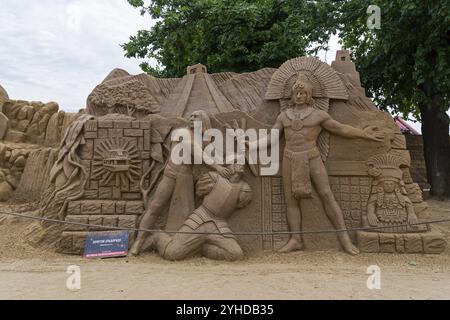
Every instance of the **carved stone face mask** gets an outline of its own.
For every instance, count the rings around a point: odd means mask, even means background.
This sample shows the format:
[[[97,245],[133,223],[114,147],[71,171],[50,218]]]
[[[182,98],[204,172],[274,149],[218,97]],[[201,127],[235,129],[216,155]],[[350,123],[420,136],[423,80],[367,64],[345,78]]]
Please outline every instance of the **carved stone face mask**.
[[[244,171],[244,165],[239,164],[235,164],[231,166],[232,168],[233,173],[237,174],[242,175]]]
[[[396,183],[393,181],[383,181],[383,189],[386,193],[390,193],[394,192],[396,187]]]

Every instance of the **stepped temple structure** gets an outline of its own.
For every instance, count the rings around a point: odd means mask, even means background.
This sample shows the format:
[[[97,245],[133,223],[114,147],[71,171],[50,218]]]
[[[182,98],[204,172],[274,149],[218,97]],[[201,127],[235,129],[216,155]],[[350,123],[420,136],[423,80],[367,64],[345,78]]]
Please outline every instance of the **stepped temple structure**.
[[[165,259],[177,260],[198,254],[215,259],[235,260],[267,251],[291,252],[298,250],[343,250],[351,254],[371,252],[438,254],[445,250],[446,242],[442,234],[430,225],[420,223],[428,218],[428,209],[420,188],[411,178],[410,169],[411,161],[404,137],[389,114],[378,110],[361,86],[360,77],[347,51],[339,51],[331,66],[313,57],[301,57],[286,61],[279,69],[267,68],[248,73],[225,73],[209,74],[207,68],[200,64],[188,67],[184,78],[158,79],[146,74],[132,75],[123,70],[115,69],[88,95],[86,108],[77,114],[60,111],[58,104],[12,100],[0,86],[0,201],[7,203],[32,203],[39,216],[71,222],[105,226],[101,228],[76,225],[55,226],[47,222],[42,223],[30,233],[30,240],[37,245],[53,242],[59,252],[82,255],[86,234],[120,227],[189,231],[185,234],[158,233],[151,235],[130,231],[132,254],[154,249]],[[225,164],[221,165],[176,165],[171,158],[171,134],[177,130],[190,131],[194,120],[202,122],[204,128],[212,128],[224,132],[228,128],[280,130],[280,168],[275,175],[260,175],[258,165]],[[338,233],[304,233],[300,232],[338,229]],[[361,231],[344,231],[355,228],[365,228]]]

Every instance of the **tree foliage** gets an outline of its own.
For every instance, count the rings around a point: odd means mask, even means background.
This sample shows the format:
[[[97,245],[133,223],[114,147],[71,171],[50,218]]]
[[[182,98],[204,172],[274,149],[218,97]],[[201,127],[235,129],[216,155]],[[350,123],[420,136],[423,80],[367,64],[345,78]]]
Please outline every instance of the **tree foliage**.
[[[431,194],[439,196],[450,195],[450,171],[449,117],[446,112],[450,106],[450,6],[448,0],[347,0],[339,3],[337,14],[339,23],[337,27],[344,46],[350,50],[362,77],[363,84],[380,108],[402,113],[406,116],[412,114],[421,121],[428,181],[432,185]],[[370,29],[365,25],[368,17],[367,8],[374,2],[381,8],[381,22],[380,29]]]
[[[329,37],[336,22],[333,14],[335,5],[329,1],[277,0],[152,0],[148,6],[141,0],[127,0],[131,5],[141,10],[141,14],[147,14],[158,21],[150,30],[143,30],[131,37],[129,42],[123,45],[127,57],[156,59],[160,67],[153,68],[148,61],[141,64],[143,70],[154,75],[166,77],[183,76],[187,66],[199,63],[205,64],[210,72],[222,72],[227,71],[242,72],[253,71],[265,67],[277,67],[290,58],[314,53],[327,46]]]
[[[341,2],[338,9],[339,33],[344,46],[349,49],[361,74],[363,83],[370,94],[381,108],[390,108],[405,115],[412,113],[417,119],[421,118],[419,104],[430,105],[430,98],[439,94],[441,101],[439,108],[445,111],[449,109],[450,93],[450,5],[449,1],[431,0],[349,0]],[[372,4],[377,4],[381,10],[381,29],[370,29],[365,25],[368,18],[367,8]]]
[[[349,49],[361,75],[363,85],[381,109],[402,113],[406,117],[411,114],[421,121],[428,178],[436,195],[450,194],[450,146],[448,138],[449,118],[446,112],[450,106],[450,6],[448,0],[343,0],[339,1],[323,0],[316,1],[296,0],[151,0],[148,5],[142,0],[127,0],[131,5],[140,9],[142,14],[158,20],[150,30],[143,30],[131,37],[129,42],[123,45],[127,57],[154,59],[160,64],[155,68],[145,61],[141,66],[144,71],[159,77],[179,77],[185,75],[187,66],[199,63],[206,64],[210,73],[227,71],[240,72],[254,71],[266,67],[277,67],[290,58],[314,53],[326,47],[331,34],[339,33],[343,46]],[[369,29],[366,23],[369,16],[367,10],[370,5],[378,5],[381,10],[381,29]]]

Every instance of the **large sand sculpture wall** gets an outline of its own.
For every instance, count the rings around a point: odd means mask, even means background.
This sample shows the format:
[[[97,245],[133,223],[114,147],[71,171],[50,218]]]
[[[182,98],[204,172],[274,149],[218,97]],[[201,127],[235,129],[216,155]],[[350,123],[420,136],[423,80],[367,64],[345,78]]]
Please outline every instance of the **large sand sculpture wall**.
[[[144,74],[133,76],[122,70],[114,70],[87,98],[87,112],[97,117],[84,123],[81,131],[82,145],[75,151],[87,173],[87,181],[80,197],[70,201],[63,207],[62,218],[70,221],[117,227],[136,228],[144,209],[141,180],[152,160],[159,157],[151,146],[155,143],[163,144],[169,130],[155,140],[152,132],[154,115],[158,113],[158,122],[164,126],[187,117],[197,110],[206,110],[213,118],[213,124],[220,128],[215,119],[224,116],[239,121],[247,116],[267,128],[271,126],[284,106],[282,100],[267,100],[265,95],[277,69],[266,68],[252,73],[240,74],[231,73],[209,74],[203,65],[188,67],[187,75],[180,79],[157,79]],[[367,213],[368,201],[374,187],[375,179],[369,175],[368,159],[377,154],[388,154],[402,159],[403,180],[407,196],[411,201],[418,218],[427,218],[427,205],[423,200],[421,190],[411,177],[410,171],[411,161],[404,137],[389,114],[378,110],[370,99],[366,97],[354,64],[350,61],[348,52],[341,51],[332,66],[310,60],[333,76],[338,88],[344,88],[345,95],[325,99],[318,97],[317,102],[321,107],[323,101],[330,102],[325,110],[337,121],[362,129],[368,125],[380,127],[386,135],[382,144],[363,140],[351,140],[327,134],[319,142],[333,194],[342,210],[347,228],[360,228]],[[8,148],[28,150],[15,188],[15,201],[37,200],[48,185],[51,168],[57,157],[57,148],[67,128],[81,115],[58,112],[57,105],[6,100],[3,104],[3,114],[8,123],[4,141]],[[250,186],[253,192],[252,202],[246,207],[236,212],[229,221],[232,230],[238,232],[288,232],[284,194],[281,172],[273,177],[256,177],[247,169],[243,178]],[[370,233],[358,235],[360,250],[374,252],[415,252],[438,253],[446,246],[438,236],[404,235]],[[333,228],[327,217],[319,197],[321,190],[313,190],[312,198],[301,201],[302,230],[327,230]],[[253,236],[237,236],[245,254],[254,254],[266,250],[276,250],[286,242],[288,235],[257,235]],[[68,225],[61,235],[59,247],[62,252],[77,254],[82,252],[86,234],[99,229]],[[304,235],[305,249],[338,249],[338,243],[334,234]],[[146,178],[142,182],[147,185],[151,182]],[[165,219],[159,225],[164,227]],[[351,237],[356,241],[356,233]]]

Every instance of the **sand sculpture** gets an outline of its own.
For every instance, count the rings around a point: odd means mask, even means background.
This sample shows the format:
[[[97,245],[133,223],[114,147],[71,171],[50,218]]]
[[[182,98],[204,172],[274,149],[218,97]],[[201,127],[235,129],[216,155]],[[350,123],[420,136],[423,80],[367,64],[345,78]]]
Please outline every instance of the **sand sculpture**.
[[[349,138],[360,138],[377,141],[383,141],[383,135],[376,132],[374,127],[368,127],[363,130],[341,124],[330,117],[328,113],[315,106],[314,95],[323,101],[324,110],[328,109],[328,103],[326,99],[332,94],[345,96],[345,90],[338,88],[341,92],[329,93],[333,88],[326,87],[334,82],[322,81],[323,93],[314,93],[314,85],[312,81],[317,79],[314,75],[308,72],[297,72],[289,71],[289,65],[296,61],[289,61],[280,68],[273,77],[266,96],[269,99],[291,99],[291,106],[287,107],[278,117],[273,128],[284,131],[286,143],[283,156],[283,170],[282,174],[285,197],[287,208],[287,220],[290,231],[301,232],[301,216],[300,207],[302,198],[312,198],[312,183],[320,191],[319,196],[324,206],[325,211],[335,228],[341,230],[346,228],[342,212],[331,190],[327,173],[322,161],[321,154],[317,146],[317,141],[323,129],[331,133]],[[283,252],[289,252],[302,249],[302,242],[300,234],[291,236],[289,241],[278,251]],[[345,251],[351,254],[360,253],[353,245],[347,232],[338,233],[338,238]],[[290,91],[289,81],[296,73],[297,77]]]
[[[77,114],[58,112],[58,105],[9,100],[4,92],[0,120],[0,200],[12,202],[33,201],[38,204],[41,216],[102,226],[106,228],[70,225],[46,233],[49,224],[43,224],[39,236],[53,239],[58,251],[70,254],[82,254],[86,234],[115,227],[219,232],[215,235],[174,234],[161,232],[151,234],[130,232],[132,254],[155,250],[164,258],[174,260],[200,255],[215,259],[235,260],[266,251],[327,250],[343,249],[347,252],[440,253],[447,247],[443,236],[430,225],[413,226],[427,217],[427,207],[419,187],[412,180],[409,169],[411,162],[404,138],[390,115],[377,109],[361,87],[358,73],[347,51],[339,51],[331,66],[311,56],[291,59],[277,69],[268,68],[245,74],[227,73],[209,74],[203,65],[190,66],[184,78],[158,79],[145,74],[133,76],[122,70],[115,70],[88,96],[86,112]],[[192,120],[201,120],[205,128],[215,128],[222,132],[231,127],[269,129],[274,127],[283,131],[280,150],[281,168],[276,175],[262,177],[252,165],[174,165],[171,161],[171,134],[178,130],[192,131]],[[276,233],[290,231],[328,230],[341,229],[339,233],[292,235]],[[344,230],[361,227],[376,228],[352,233]],[[238,233],[264,233],[248,235],[232,235],[231,230]]]
[[[146,211],[143,216],[139,225],[140,229],[152,229],[165,208],[170,202],[175,192],[181,192],[181,206],[176,211],[179,216],[186,216],[192,212],[194,208],[194,179],[192,170],[194,166],[186,164],[175,164],[170,158],[165,166],[162,179],[159,183],[154,194],[146,207]],[[190,117],[190,123],[189,128],[185,128],[189,136],[193,140],[194,121],[202,121],[204,131],[211,127],[210,120],[206,112],[200,110],[192,113]],[[131,252],[136,255],[139,254],[140,248],[148,234],[144,232],[139,232]],[[214,165],[210,168],[217,171],[227,177],[231,176],[227,169],[218,165]],[[180,221],[177,226],[169,221],[166,227],[179,227]],[[201,149],[201,146],[195,144],[195,142],[188,142],[193,144],[194,147]],[[190,156],[193,157],[193,152]]]
[[[56,148],[60,143],[63,133],[69,124],[80,115],[76,114],[67,114],[59,109],[58,103],[53,102],[45,103],[10,99],[2,87],[0,90],[0,197],[0,201],[19,202],[29,202],[38,201],[44,189],[50,170],[53,165],[54,156],[57,152]]]
[[[3,106],[6,101],[9,100],[9,97],[5,89],[1,86],[0,87],[0,139],[3,139],[5,135],[8,128],[8,119],[3,113]]]
[[[372,187],[367,206],[367,210],[362,217],[362,221],[363,227],[384,227],[375,232],[359,231],[358,234],[359,242],[366,252],[397,252],[401,253],[405,252],[416,253],[425,252],[429,253],[440,252],[442,247],[445,246],[444,240],[438,234],[429,231],[426,225],[413,225],[419,221],[413,205],[406,189],[401,168],[408,165],[403,158],[389,154],[382,154],[371,157],[368,161],[369,170],[368,171],[369,175],[373,177]],[[399,228],[398,225],[407,225]],[[412,188],[417,189],[413,184]]]
[[[244,169],[242,165],[234,164],[231,169],[231,175],[229,179],[222,177],[216,172],[210,172],[203,175],[198,181],[196,187],[196,193],[199,198],[203,198],[200,205],[183,223],[179,231],[186,232],[197,231],[210,234],[187,234],[179,233],[172,237],[166,233],[154,233],[151,245],[156,248],[160,255],[166,259],[173,260],[180,260],[197,254],[201,254],[206,257],[217,260],[227,260],[231,261],[243,259],[244,254],[226,220],[238,209],[246,207],[250,202],[252,198],[251,187],[240,179]],[[135,251],[136,255],[140,251]]]

